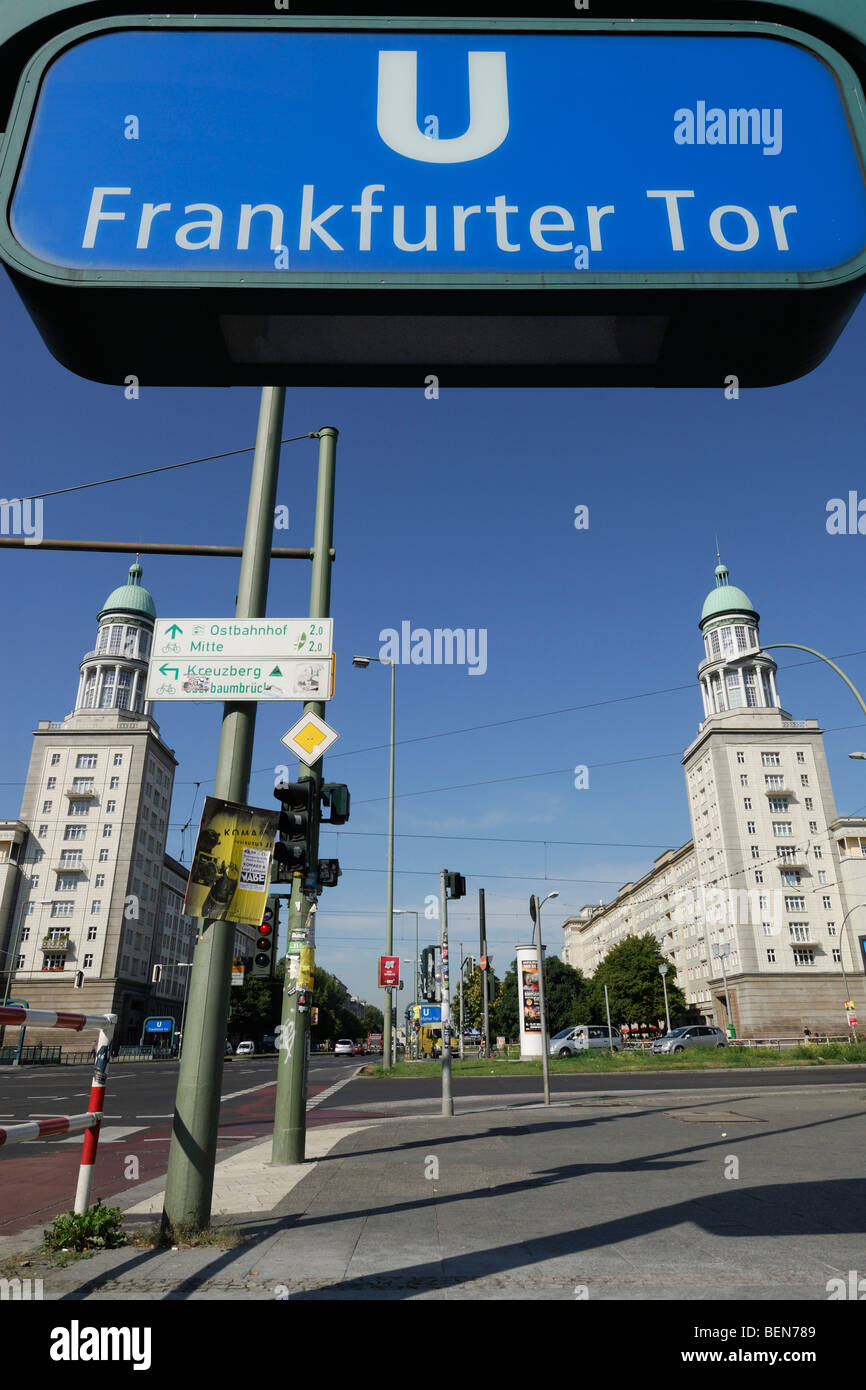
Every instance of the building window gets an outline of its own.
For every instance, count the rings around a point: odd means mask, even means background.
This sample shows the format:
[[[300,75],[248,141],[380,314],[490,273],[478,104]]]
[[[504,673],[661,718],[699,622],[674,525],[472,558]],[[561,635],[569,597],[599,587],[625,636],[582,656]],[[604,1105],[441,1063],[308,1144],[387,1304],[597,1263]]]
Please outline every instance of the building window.
[[[119,753],[115,753],[113,760],[113,766],[121,766],[123,761],[123,755]]]
[[[40,824],[38,828],[38,833],[40,837],[47,835],[49,829],[48,824]]]
[[[773,835],[776,837],[790,837],[792,834],[792,823],[788,821],[773,821],[772,824]]]
[[[793,950],[794,966],[814,966],[815,962],[814,950],[804,949],[795,949]]]
[[[766,910],[768,906],[768,895],[761,894],[759,897],[759,910]]]
[[[132,683],[132,673],[125,670],[121,670],[118,676],[117,689],[117,698],[116,703],[117,707],[122,709],[129,708]]]
[[[797,751],[796,756],[797,762],[801,764],[805,762],[805,753]]]
[[[801,882],[801,875],[799,870],[787,870],[782,872],[781,879],[783,886],[790,887],[799,887]]]
[[[24,941],[29,940],[30,934],[30,930],[29,926],[26,926],[21,929],[19,940],[23,942]]]
[[[776,774],[767,774],[764,778],[766,790],[783,789],[785,780],[783,776]]]
[[[763,884],[764,880],[763,876],[763,872],[760,870],[755,870],[755,880],[756,884]]]
[[[90,801],[80,801],[70,800],[69,813],[72,816],[77,816],[81,817],[89,815],[90,811]]]
[[[65,850],[61,852],[60,859],[61,865],[82,864],[82,850]]]
[[[769,948],[767,951],[767,957],[768,963],[775,963],[776,959],[776,954],[774,948]]]
[[[805,911],[805,898],[802,896],[792,896],[785,896],[785,910],[789,912]]]
[[[114,790],[119,788],[120,779],[116,776],[112,776],[110,780],[110,785],[109,789]]]
[[[94,779],[91,777],[73,777],[73,791],[79,793],[92,792],[94,789]]]
[[[87,933],[87,941],[96,940],[98,933],[98,925],[89,925]]]
[[[756,823],[753,821],[747,821],[747,833],[752,834],[756,833]]]
[[[743,764],[745,761],[745,755],[743,751],[738,751],[736,754],[736,758],[738,763]]]
[[[823,850],[820,845],[816,845],[813,850],[814,857],[819,860],[823,858]]]
[[[113,704],[114,687],[115,673],[113,669],[108,669],[103,672],[99,703],[101,708],[111,708]]]
[[[91,915],[95,915],[101,912],[101,899],[92,899],[90,909]]]
[[[62,918],[71,917],[74,913],[74,903],[66,901],[56,901],[51,903],[51,909],[50,916],[53,918]]]
[[[104,824],[102,830],[103,837],[107,838],[111,837],[112,833],[112,824]]]
[[[827,927],[827,931],[829,936],[836,936],[837,932],[835,923],[829,920],[826,925]]]
[[[105,882],[105,875],[100,873],[96,875],[95,886],[99,888],[103,887]]]
[[[833,962],[837,963],[841,963],[841,950],[838,948],[833,948],[832,953],[832,958]]]
[[[762,752],[761,758],[762,760],[762,765],[766,767],[773,766],[780,766],[780,757],[778,753],[774,752]]]
[[[764,936],[771,936],[775,934],[774,929],[771,922],[765,920],[761,922]]]
[[[111,627],[109,640],[108,651],[115,654],[120,652],[124,630],[121,625],[116,624]]]
[[[53,776],[47,779],[46,790],[52,790],[56,788],[57,778]]]
[[[810,939],[810,928],[808,923],[804,922],[796,922],[789,924],[789,933],[791,941],[802,942],[808,942]]]
[[[107,813],[114,813],[116,810],[116,800],[111,799],[106,802],[106,809],[105,807]]]
[[[93,754],[79,754],[76,759],[76,768],[95,768],[97,765],[97,755]]]
[[[44,955],[42,970],[47,971],[63,971],[65,963],[65,956],[63,952],[53,953],[49,952]]]
[[[83,965],[84,969],[93,967],[93,954],[87,953],[89,954],[85,954],[83,961]]]
[[[809,821],[809,828],[810,832],[814,833],[818,833],[818,824],[813,821]]]
[[[751,798],[747,796],[744,800],[744,809],[751,810],[752,808]]]
[[[107,862],[109,858],[110,852],[108,849],[100,849],[99,854],[99,862]]]
[[[55,887],[55,891],[61,892],[64,891],[76,891],[78,884],[78,879],[76,875],[58,873]]]
[[[826,871],[819,871],[817,876],[819,885],[826,885],[827,881],[827,875]]]
[[[744,774],[740,774],[740,783],[741,787],[747,787],[749,784],[748,775]]]
[[[751,845],[751,856],[754,860],[760,858],[760,851],[758,845]]]
[[[64,831],[64,841],[83,840],[86,835],[86,827],[67,825]]]
[[[794,862],[796,853],[795,847],[785,847],[777,847],[776,853],[777,859],[781,862],[785,862],[790,863]]]
[[[813,808],[813,799],[810,797],[806,797],[804,800],[804,805],[806,810],[811,811]]]
[[[801,787],[805,787],[809,785],[808,775],[800,775],[800,781]]]
[[[50,763],[53,767],[59,764],[61,759],[61,755],[56,753],[51,755]]]
[[[788,811],[788,798],[781,798],[771,797],[769,800],[769,809],[773,812],[780,812],[784,813]]]

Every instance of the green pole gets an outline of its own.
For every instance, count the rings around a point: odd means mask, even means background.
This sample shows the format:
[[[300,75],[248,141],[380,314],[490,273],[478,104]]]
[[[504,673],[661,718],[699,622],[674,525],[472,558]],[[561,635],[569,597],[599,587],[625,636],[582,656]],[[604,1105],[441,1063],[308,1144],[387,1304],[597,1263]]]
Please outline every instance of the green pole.
[[[300,958],[286,955],[272,1155],[272,1164],[279,1165],[302,1163],[305,1158],[306,1117],[307,1045],[310,1014],[298,1008]],[[324,426],[318,433],[320,444],[314,546],[309,617],[313,619],[329,618],[337,428]],[[303,889],[303,876],[297,872],[293,877],[289,914],[289,940],[294,929],[310,931],[311,919],[315,921],[315,895],[307,896]],[[314,783],[313,814],[315,827],[311,840],[313,858],[317,857],[322,759],[312,767],[299,762],[299,780],[311,779]],[[304,703],[304,712],[324,716],[324,702],[310,701]]]
[[[386,955],[393,956],[394,876],[395,774],[395,662],[391,658],[390,665],[391,680],[390,703],[389,807],[387,866],[386,935]],[[392,989],[386,989],[383,1046],[383,1066],[386,1070],[392,1067]]]
[[[210,1223],[235,926],[234,922],[199,919],[198,936],[194,952],[167,1171],[163,1225],[187,1225],[200,1230]],[[235,617],[239,619],[265,616],[285,394],[285,387],[266,387],[262,390]],[[257,703],[225,703],[214,788],[215,796],[245,804],[247,798]]]
[[[442,958],[441,971],[441,1034],[442,1038],[441,1059],[442,1091],[441,1112],[443,1116],[454,1116],[454,1108],[452,1090],[452,1059],[450,1039],[450,993],[447,906],[446,872],[443,868],[440,872],[440,901]]]

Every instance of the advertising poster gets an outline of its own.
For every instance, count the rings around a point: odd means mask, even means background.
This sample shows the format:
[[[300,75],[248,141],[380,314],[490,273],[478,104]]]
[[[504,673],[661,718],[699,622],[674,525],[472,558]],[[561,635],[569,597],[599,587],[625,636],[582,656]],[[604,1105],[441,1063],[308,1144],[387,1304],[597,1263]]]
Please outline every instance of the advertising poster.
[[[250,807],[207,796],[205,803],[183,911],[189,915],[211,920],[224,920],[257,927],[262,921],[267,898],[271,857],[278,824],[279,811]]]
[[[536,1032],[540,1033],[541,1029],[539,998],[539,987],[537,962],[524,959],[521,963],[521,980],[523,1023],[524,1031],[528,1033]]]

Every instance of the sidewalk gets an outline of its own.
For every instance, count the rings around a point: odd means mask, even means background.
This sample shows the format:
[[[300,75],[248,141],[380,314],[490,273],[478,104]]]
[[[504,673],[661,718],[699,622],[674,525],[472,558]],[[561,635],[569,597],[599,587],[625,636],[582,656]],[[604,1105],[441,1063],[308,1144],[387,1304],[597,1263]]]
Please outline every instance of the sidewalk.
[[[441,1117],[434,1102],[418,1102],[393,1119],[353,1119],[309,1129],[307,1164],[271,1168],[269,1140],[234,1152],[217,1166],[213,1213],[230,1217],[247,1239],[235,1249],[152,1250],[128,1246],[61,1269],[27,1269],[43,1276],[45,1299],[79,1300],[472,1299],[827,1300],[827,1280],[866,1267],[866,1183],[863,1179],[861,1138],[866,1096],[860,1087],[747,1094],[733,1085],[727,1092],[584,1097],[540,1105],[537,1096],[460,1100],[455,1117]],[[150,1224],[161,1207],[161,1186],[155,1183],[126,1195],[128,1217]],[[400,1108],[371,1083],[371,1102],[378,1110]]]

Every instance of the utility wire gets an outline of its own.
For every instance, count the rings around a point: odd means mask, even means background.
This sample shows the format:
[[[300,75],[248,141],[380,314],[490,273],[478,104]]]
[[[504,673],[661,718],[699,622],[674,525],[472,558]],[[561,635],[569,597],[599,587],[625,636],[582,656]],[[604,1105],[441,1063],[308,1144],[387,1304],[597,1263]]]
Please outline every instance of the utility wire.
[[[39,493],[19,499],[21,501],[34,500],[78,491],[182,468],[205,462],[221,460],[254,450],[254,445],[215,455],[198,458],[170,465],[166,465],[131,473]],[[302,435],[287,438],[280,441],[281,445],[289,442],[318,437],[318,432],[310,432]]]

